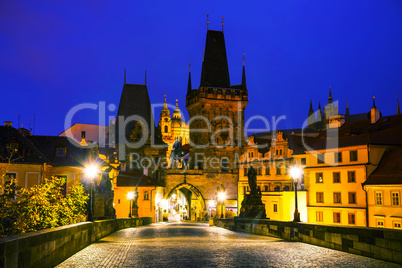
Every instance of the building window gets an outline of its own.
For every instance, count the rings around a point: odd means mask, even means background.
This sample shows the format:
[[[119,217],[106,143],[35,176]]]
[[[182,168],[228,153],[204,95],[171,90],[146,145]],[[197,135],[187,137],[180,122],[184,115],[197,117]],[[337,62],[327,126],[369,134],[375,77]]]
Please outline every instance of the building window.
[[[248,171],[247,168],[244,168],[244,176],[247,176]]]
[[[316,222],[323,222],[323,212],[321,211],[317,211],[316,214]]]
[[[317,163],[320,164],[324,163],[325,158],[324,154],[317,154]]]
[[[323,183],[323,173],[316,173],[316,183]]]
[[[273,212],[278,212],[278,208],[277,204],[273,204]]]
[[[169,126],[165,125],[165,133],[168,133],[168,127]]]
[[[335,155],[335,163],[342,163],[342,152],[336,152]]]
[[[306,158],[301,158],[301,165],[306,165]]]
[[[333,193],[333,202],[336,203],[341,203],[341,193],[339,192],[335,192],[337,193]]]
[[[356,182],[356,176],[355,171],[348,171],[348,181],[349,183],[354,182]]]
[[[150,192],[146,191],[144,193],[144,200],[149,200],[149,193]]]
[[[375,194],[376,205],[382,205],[382,192],[380,191],[376,191]]]
[[[340,172],[333,172],[333,183],[340,183],[341,182],[340,179]]]
[[[316,202],[319,203],[324,203],[324,193],[322,192],[317,192],[316,195]]]
[[[402,229],[401,225],[402,227],[402,225],[400,221],[396,221],[394,222],[393,223],[393,228],[396,229]]]
[[[382,219],[377,219],[377,227],[380,228],[384,228],[384,220]]]
[[[348,203],[351,204],[356,204],[356,193],[354,192],[349,192],[348,195]]]
[[[228,172],[229,170],[230,165],[230,161],[229,158],[222,158],[221,161],[221,166],[222,172]]]
[[[270,175],[270,166],[266,166],[265,170],[265,174],[268,175]]]
[[[358,159],[358,155],[356,150],[354,151],[350,151],[350,161],[357,161]]]
[[[281,175],[281,165],[277,165],[276,168],[276,175]]]
[[[56,148],[56,156],[59,157],[64,157],[65,155],[65,150],[66,152],[65,148],[61,147],[57,147],[59,148]]]
[[[282,149],[280,149],[279,154],[280,155],[282,155]]]
[[[394,206],[398,206],[400,205],[399,192],[391,192],[392,200],[392,205]]]
[[[7,144],[6,147],[9,151],[13,152],[17,152],[18,150],[19,144],[15,142],[11,142]]]
[[[118,199],[118,204],[120,204],[120,199]]]
[[[250,191],[249,186],[243,186],[243,193],[245,194]]]
[[[267,192],[269,191],[269,185],[264,185],[264,191]]]
[[[357,224],[356,223],[355,220],[355,214],[353,213],[348,213],[348,224],[353,225]]]
[[[333,222],[336,223],[341,223],[341,213],[339,212],[334,212],[333,215]]]
[[[257,175],[262,175],[262,168],[261,167],[257,167],[256,169],[257,173],[256,171]]]

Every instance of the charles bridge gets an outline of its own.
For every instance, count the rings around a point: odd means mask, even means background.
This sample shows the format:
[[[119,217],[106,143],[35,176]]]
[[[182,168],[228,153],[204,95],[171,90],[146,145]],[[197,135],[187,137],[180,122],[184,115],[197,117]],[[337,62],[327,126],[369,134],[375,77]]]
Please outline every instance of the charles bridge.
[[[348,267],[399,267],[402,262],[402,231],[372,228],[353,228],[267,220],[234,219],[215,219],[211,227],[207,223],[185,222],[170,223],[166,222],[151,224],[151,218],[109,220],[82,223],[13,236],[0,239],[0,267],[75,267],[246,267],[295,267],[303,266]]]

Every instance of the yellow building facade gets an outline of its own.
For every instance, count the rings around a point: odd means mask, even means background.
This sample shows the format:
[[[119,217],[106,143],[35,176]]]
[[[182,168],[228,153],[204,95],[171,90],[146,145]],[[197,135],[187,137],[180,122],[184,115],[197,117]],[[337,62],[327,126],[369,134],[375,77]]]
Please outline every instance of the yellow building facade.
[[[401,115],[382,117],[378,113],[371,113],[372,117],[368,119],[340,124],[340,127],[330,128],[321,134],[311,145],[306,152],[309,158],[308,165],[305,169],[306,187],[308,191],[307,207],[308,211],[308,223],[331,225],[364,226],[375,227],[373,215],[382,215],[378,206],[373,206],[373,193],[367,192],[368,188],[361,187],[377,167],[386,149],[402,143],[397,133],[402,130],[402,119]],[[379,110],[373,106],[372,111]]]
[[[283,132],[277,131],[274,137],[270,140],[261,140],[257,141],[253,136],[249,136],[245,153],[241,156],[239,167],[238,198],[239,207],[242,202],[246,194],[249,194],[249,189],[247,173],[249,168],[253,166],[257,173],[257,184],[261,191],[262,202],[265,204],[266,213],[267,217],[273,220],[290,221],[294,219],[295,203],[295,194],[293,181],[289,173],[289,169],[294,166],[299,166],[302,170],[307,164],[307,159],[304,151],[295,154],[293,150],[289,147],[289,140],[283,136]],[[298,184],[298,190],[297,194],[298,202],[298,208],[302,221],[307,222],[306,197],[307,193],[304,189],[304,182],[302,177]],[[288,138],[294,141],[300,141],[300,137],[292,136]],[[257,146],[264,147],[258,150]]]
[[[364,185],[364,189],[367,193],[368,219],[368,226],[371,227],[383,228],[402,229],[402,207],[401,203],[402,185],[402,176],[401,172],[402,156],[402,148],[390,148],[386,150],[377,168],[368,178]]]

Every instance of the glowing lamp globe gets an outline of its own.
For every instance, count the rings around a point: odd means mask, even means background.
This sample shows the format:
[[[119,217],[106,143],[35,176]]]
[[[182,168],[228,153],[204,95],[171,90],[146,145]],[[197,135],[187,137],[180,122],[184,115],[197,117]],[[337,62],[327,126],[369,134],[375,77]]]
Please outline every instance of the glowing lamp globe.
[[[97,166],[93,165],[92,165],[85,167],[85,173],[87,177],[91,179],[95,178],[96,174],[98,173],[98,169]]]
[[[134,199],[134,193],[135,192],[131,191],[129,193],[128,191],[127,198],[127,199],[131,201],[132,200]]]
[[[221,201],[225,200],[226,198],[225,192],[219,192],[218,195],[218,199]]]
[[[292,178],[296,179],[300,178],[301,174],[301,168],[297,167],[292,167],[290,170],[290,174]]]

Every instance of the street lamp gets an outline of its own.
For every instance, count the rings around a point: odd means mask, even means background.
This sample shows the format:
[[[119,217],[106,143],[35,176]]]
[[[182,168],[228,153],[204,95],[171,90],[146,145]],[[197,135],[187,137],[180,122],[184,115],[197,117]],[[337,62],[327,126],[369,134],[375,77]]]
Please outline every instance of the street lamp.
[[[295,189],[295,205],[294,220],[292,221],[296,222],[300,222],[300,213],[298,212],[298,208],[297,191],[297,187],[298,181],[301,175],[302,171],[302,170],[300,167],[294,166],[290,169],[290,174],[293,180]]]
[[[129,218],[133,217],[132,216],[132,202],[134,198],[135,193],[133,192],[135,191],[130,191],[129,193],[128,191],[127,198],[129,201]]]
[[[221,218],[224,218],[223,208],[224,202],[225,198],[226,200],[226,195],[224,190],[223,185],[222,185],[219,192],[218,193],[218,199],[221,203]]]
[[[138,217],[138,208],[137,204],[138,194],[138,189],[137,186],[133,192],[133,208],[134,212],[133,215],[134,217]]]
[[[93,187],[94,179],[98,172],[98,168],[95,164],[91,164],[85,167],[85,173],[87,177],[90,181],[90,203],[88,215],[88,221],[93,221],[93,198]]]

